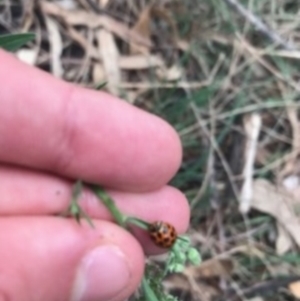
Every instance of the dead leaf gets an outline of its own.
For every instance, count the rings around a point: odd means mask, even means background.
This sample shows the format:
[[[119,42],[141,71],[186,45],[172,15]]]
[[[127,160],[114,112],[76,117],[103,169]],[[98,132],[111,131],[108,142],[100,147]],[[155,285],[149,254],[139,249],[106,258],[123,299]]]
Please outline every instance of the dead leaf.
[[[277,187],[266,180],[262,179],[257,179],[259,180],[254,181],[253,188],[253,198],[252,207],[258,210],[266,213],[274,217],[280,224],[291,236],[294,240],[299,247],[300,245],[300,223],[299,219],[296,215],[291,205],[293,202],[291,194],[283,188]]]
[[[65,9],[74,9],[78,7],[78,5],[76,1],[72,0],[61,0],[57,2],[57,6],[58,5],[61,7]]]
[[[298,119],[298,110],[291,106],[288,106],[287,109],[287,113],[290,123],[292,127],[293,135],[293,141],[292,145],[294,150],[298,150],[300,153],[300,123]]]
[[[187,277],[181,274],[170,274],[164,282],[164,286],[168,289],[178,289],[186,291],[189,291],[190,289],[190,285],[188,281]]]
[[[223,258],[215,259],[217,258],[212,258],[201,263],[200,265],[196,266],[191,266],[185,269],[184,272],[185,275],[193,275],[193,277],[198,278],[210,278],[217,277],[228,278],[231,274],[233,271],[234,266],[232,261],[228,258]]]
[[[95,63],[93,66],[93,82],[95,85],[99,85],[97,84],[105,82],[106,78],[105,75],[105,71],[103,67],[100,63]]]
[[[180,80],[183,76],[183,72],[182,68],[178,65],[174,65],[167,69],[166,68],[162,68],[158,69],[156,73],[159,79],[167,81],[175,81]]]
[[[97,38],[99,51],[101,55],[104,69],[105,71],[107,84],[107,88],[109,92],[115,95],[119,95],[119,91],[121,76],[119,65],[119,52],[116,45],[113,35],[109,32],[104,29],[99,29],[96,34]]]
[[[144,45],[150,48],[152,47],[152,43],[147,37],[143,37],[134,30],[133,29],[129,29],[127,25],[112,18],[106,15],[97,15],[93,13],[81,10],[68,10],[64,9],[53,3],[45,1],[41,1],[40,4],[42,9],[45,14],[52,15],[62,19],[64,22],[70,26],[86,26],[93,29],[101,28],[102,27],[116,35],[120,38],[129,43],[134,43]]]
[[[142,12],[139,17],[138,21],[136,23],[133,27],[133,30],[142,36],[145,37],[150,40],[150,37],[151,33],[150,28],[151,14],[152,6],[147,6]],[[131,54],[148,54],[150,51],[149,47],[145,46],[147,45],[142,45],[130,44],[130,50],[129,50]]]
[[[277,223],[277,231],[276,248],[276,252],[278,255],[282,255],[286,253],[292,246],[292,241],[291,237],[285,229],[281,224]]]
[[[48,33],[48,36],[50,45],[51,69],[52,74],[56,77],[60,78],[62,77],[64,72],[63,69],[61,62],[61,56],[63,48],[63,45],[62,40],[58,26],[56,21],[53,19],[47,16],[45,16],[45,21]]]
[[[294,297],[299,298],[300,298],[300,281],[298,281],[290,283],[288,287],[290,291],[293,295]]]
[[[204,282],[198,281],[197,281],[191,276],[185,276],[178,274],[175,274],[168,276],[166,280],[164,282],[164,287],[168,290],[173,290],[177,289],[187,292],[192,292],[193,296],[196,298],[192,298],[193,300],[210,301],[215,297],[219,294],[218,293],[217,289],[210,285]]]
[[[282,185],[291,196],[292,197],[286,200],[290,202],[288,205],[292,208],[294,213],[298,218],[300,215],[300,203],[299,199],[300,193],[300,179],[298,175],[290,174],[292,175],[286,177],[286,178],[282,179]],[[276,243],[276,248],[278,255],[283,254],[289,250],[292,246],[292,240],[290,236],[285,229],[281,226],[277,224],[278,232],[278,237]],[[283,174],[288,171],[290,165],[295,171],[295,167],[299,169],[299,164],[294,164],[294,166],[287,164],[283,170]]]
[[[108,2],[109,4],[110,0],[98,0],[99,4],[99,6],[103,8],[108,5]]]
[[[24,13],[23,11],[24,17],[24,19],[22,28],[22,32],[28,32],[30,29],[34,20],[34,1],[30,0],[24,0],[24,6],[23,4]]]
[[[153,18],[157,18],[164,22],[170,33],[167,37],[171,37],[170,41],[164,41],[167,46],[170,42],[175,43],[178,39],[178,34],[176,25],[174,21],[168,10],[161,6],[157,5],[150,5],[145,7],[143,11],[141,12],[137,22],[136,23],[133,28],[135,32],[139,33],[141,36],[145,37],[150,40],[151,36],[151,22]],[[150,48],[146,45],[136,45],[130,44],[130,53],[135,54],[141,53],[145,54],[150,52]]]
[[[300,150],[300,123],[298,119],[298,111],[292,106],[287,106],[287,116],[291,126],[293,135],[292,145],[292,149],[291,154],[293,154],[285,164],[278,176],[278,180],[281,181],[286,177],[292,174],[296,174],[299,170],[299,163],[297,158],[299,154]]]
[[[152,11],[152,15],[163,20],[168,27],[170,32],[170,36],[173,42],[176,42],[178,39],[179,41],[179,36],[174,18],[173,18],[168,10],[161,6],[153,6]]]
[[[298,217],[300,214],[300,198],[299,200],[300,194],[300,179],[299,175],[290,175],[283,180],[282,185],[291,195],[294,198],[290,199],[294,202],[291,204],[297,215]],[[296,168],[297,166],[299,171],[300,171],[300,167],[299,164],[296,164]]]
[[[157,55],[132,55],[130,56],[121,56],[119,61],[121,70],[122,69],[131,70],[139,70],[152,68],[161,67],[159,68],[164,68],[164,63],[162,59]]]

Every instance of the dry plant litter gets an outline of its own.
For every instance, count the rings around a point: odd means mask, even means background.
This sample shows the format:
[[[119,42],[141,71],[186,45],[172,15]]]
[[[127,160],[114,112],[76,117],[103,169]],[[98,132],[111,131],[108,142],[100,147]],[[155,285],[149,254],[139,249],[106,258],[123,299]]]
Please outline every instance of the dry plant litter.
[[[180,171],[171,183],[183,191],[191,202],[192,216],[189,236],[205,258],[200,267],[188,267],[181,276],[173,275],[164,282],[165,287],[183,300],[295,300],[300,297],[299,247],[300,165],[299,79],[300,37],[299,24],[300,2],[296,0],[211,0],[161,1],[95,0],[25,1],[9,0],[0,2],[0,33],[21,32],[35,32],[36,40],[16,53],[19,59],[45,70],[62,79],[93,88],[104,83],[107,91],[168,120],[179,132],[184,148],[184,158]],[[153,258],[159,263],[162,258]]]

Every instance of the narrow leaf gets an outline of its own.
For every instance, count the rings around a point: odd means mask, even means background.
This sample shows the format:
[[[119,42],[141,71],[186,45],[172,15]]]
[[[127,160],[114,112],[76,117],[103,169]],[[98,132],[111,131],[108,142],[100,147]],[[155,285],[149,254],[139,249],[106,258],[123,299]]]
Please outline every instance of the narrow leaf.
[[[2,48],[8,51],[15,51],[17,50],[30,41],[34,39],[35,35],[32,33],[22,33],[20,34],[13,34],[1,35],[0,38],[0,48]]]

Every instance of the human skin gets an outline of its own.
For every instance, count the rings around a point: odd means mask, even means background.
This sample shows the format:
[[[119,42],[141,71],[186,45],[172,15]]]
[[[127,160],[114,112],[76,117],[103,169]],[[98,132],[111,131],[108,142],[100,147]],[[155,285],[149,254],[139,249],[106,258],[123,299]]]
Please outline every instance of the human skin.
[[[0,265],[0,301],[79,301],[123,301],[135,291],[141,280],[144,268],[144,254],[155,254],[161,252],[149,239],[146,233],[137,232],[136,237],[115,224],[106,209],[89,190],[85,189],[80,198],[81,207],[92,217],[95,229],[83,222],[80,226],[75,220],[57,216],[67,208],[71,197],[72,186],[77,179],[104,186],[122,211],[148,221],[164,220],[173,224],[180,234],[187,229],[189,218],[189,208],[185,196],[178,190],[167,185],[180,166],[182,152],[179,138],[174,130],[166,122],[123,101],[105,93],[82,88],[59,80],[46,73],[20,62],[10,54],[0,50]]]

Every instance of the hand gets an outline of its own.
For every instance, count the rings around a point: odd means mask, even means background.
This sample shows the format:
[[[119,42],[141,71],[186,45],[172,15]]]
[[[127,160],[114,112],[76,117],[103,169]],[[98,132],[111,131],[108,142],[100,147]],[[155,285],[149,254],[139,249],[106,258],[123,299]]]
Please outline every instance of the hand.
[[[149,221],[164,220],[173,224],[180,233],[188,227],[189,209],[185,197],[176,189],[166,185],[180,165],[181,149],[179,138],[173,129],[162,120],[105,93],[77,87],[54,78],[48,74],[23,64],[6,52],[0,51],[0,244],[0,300],[23,301],[60,301],[72,300],[99,301],[124,300],[137,289],[143,274],[144,264],[144,252],[153,254],[159,251],[147,237],[140,236],[139,241],[126,231],[114,224],[107,211],[90,191],[84,191],[80,201],[81,206],[93,219],[96,229],[92,228],[84,222],[80,225],[74,220],[56,216],[69,206],[72,186],[77,179],[105,186],[122,211]]]

